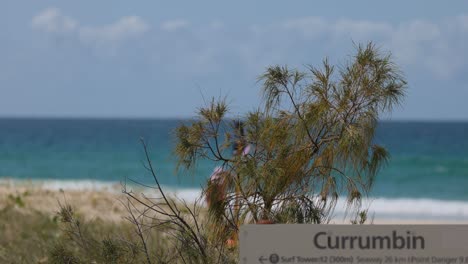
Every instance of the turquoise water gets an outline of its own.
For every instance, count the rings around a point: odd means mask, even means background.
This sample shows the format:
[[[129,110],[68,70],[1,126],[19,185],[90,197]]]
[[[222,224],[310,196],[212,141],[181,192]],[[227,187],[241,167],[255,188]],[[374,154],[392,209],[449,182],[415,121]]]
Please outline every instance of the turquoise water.
[[[171,154],[174,144],[174,139],[171,135],[174,128],[183,122],[182,120],[132,120],[38,119],[0,119],[0,178],[44,180],[90,180],[119,182],[128,177],[138,181],[149,182],[150,176],[141,165],[144,157],[139,138],[143,137],[149,144],[152,157],[162,184],[178,188],[197,188],[203,184],[213,169],[213,165],[206,162],[201,164],[193,175],[175,175],[175,160]],[[468,123],[432,122],[380,122],[375,141],[387,147],[392,156],[389,165],[382,170],[377,179],[376,184],[371,196],[393,199],[408,198],[423,198],[441,200],[451,200],[468,201]]]

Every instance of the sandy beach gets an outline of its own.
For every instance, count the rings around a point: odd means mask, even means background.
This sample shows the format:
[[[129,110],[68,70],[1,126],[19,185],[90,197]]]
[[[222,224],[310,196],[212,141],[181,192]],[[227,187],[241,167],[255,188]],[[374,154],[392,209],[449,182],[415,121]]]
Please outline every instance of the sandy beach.
[[[68,185],[61,189],[58,183],[50,184],[41,184],[25,181],[9,181],[0,181],[0,232],[2,236],[0,243],[0,263],[48,263],[53,246],[62,241],[67,241],[67,234],[63,232],[63,224],[57,214],[59,210],[59,203],[66,203],[70,204],[89,232],[93,233],[98,241],[106,238],[111,234],[134,234],[134,227],[124,218],[129,215],[122,201],[126,200],[119,184],[109,186],[93,184],[86,188]],[[374,215],[365,224],[468,224],[468,221],[458,220],[448,218],[442,219],[411,219],[387,218]],[[331,220],[330,224],[350,224],[349,220],[336,216]],[[194,196],[193,192],[186,193],[182,192],[178,194],[188,200]]]
[[[59,203],[63,204],[66,202],[73,206],[77,213],[89,220],[97,219],[115,222],[122,221],[127,214],[126,208],[122,202],[125,201],[125,196],[122,192],[122,187],[120,184],[108,185],[90,184],[84,187],[77,187],[65,186],[61,189],[59,183],[53,184],[44,184],[27,181],[4,180],[0,182],[0,209],[12,204],[15,209],[27,214],[29,212],[40,212],[44,214],[52,216],[56,214],[59,208]],[[468,224],[468,220],[445,218],[439,218],[435,219],[427,218],[399,218],[374,215],[369,217],[368,224]],[[179,197],[188,201],[195,198],[196,194],[187,192],[175,193]],[[331,220],[331,224],[349,224],[349,221],[337,216]],[[137,194],[143,190],[135,190]]]
[[[87,191],[83,190],[50,190],[32,186],[20,186],[16,187],[6,186],[0,186],[0,209],[10,204],[14,204],[16,209],[26,214],[31,211],[35,211],[50,215],[52,216],[58,212],[60,203],[64,204],[66,202],[70,204],[76,209],[79,214],[85,216],[88,220],[99,218],[108,221],[120,221],[125,214],[125,209],[121,202],[123,196],[115,190]]]

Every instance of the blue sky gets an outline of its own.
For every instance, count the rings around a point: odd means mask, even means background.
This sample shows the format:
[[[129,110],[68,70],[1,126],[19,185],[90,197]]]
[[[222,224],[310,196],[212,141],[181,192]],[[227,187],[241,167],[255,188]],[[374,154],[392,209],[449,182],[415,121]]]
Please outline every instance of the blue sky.
[[[0,116],[71,117],[189,117],[203,102],[203,98],[227,96],[234,116],[256,107],[260,101],[260,88],[255,78],[270,64],[287,64],[291,67],[303,68],[307,64],[318,65],[325,56],[335,63],[343,63],[353,51],[353,42],[364,43],[371,40],[384,50],[392,52],[405,74],[409,83],[408,95],[402,107],[395,110],[389,118],[396,119],[468,120],[468,1],[294,1],[289,2],[279,1],[185,1],[64,1],[10,1],[0,2]]]

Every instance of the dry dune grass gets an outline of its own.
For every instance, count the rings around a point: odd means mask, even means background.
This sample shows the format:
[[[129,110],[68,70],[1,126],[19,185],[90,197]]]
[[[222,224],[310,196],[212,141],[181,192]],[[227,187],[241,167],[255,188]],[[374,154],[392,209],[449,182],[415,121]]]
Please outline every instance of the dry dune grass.
[[[0,186],[0,209],[8,205],[13,203],[18,211],[22,213],[27,214],[35,211],[50,215],[54,215],[59,210],[59,203],[67,202],[75,208],[78,214],[83,216],[88,220],[99,219],[107,221],[121,221],[126,214],[125,208],[121,202],[123,195],[115,191],[108,190],[96,191],[86,191],[68,190],[64,191],[48,190],[40,187],[28,186],[11,187],[7,186]]]
[[[77,247],[69,239],[66,228],[59,215],[60,205],[69,204],[73,209],[74,213],[80,220],[87,237],[101,243],[107,239],[131,239],[134,234],[133,226],[124,217],[128,216],[128,212],[123,203],[125,198],[118,188],[105,190],[56,190],[44,189],[39,185],[27,184],[23,183],[19,184],[0,184],[0,263],[61,263],[51,260],[51,252],[57,252],[57,245],[66,245],[70,248]],[[74,252],[75,256],[85,258],[82,252]],[[99,253],[101,249],[97,247],[95,251]],[[134,259],[139,262],[139,257]]]

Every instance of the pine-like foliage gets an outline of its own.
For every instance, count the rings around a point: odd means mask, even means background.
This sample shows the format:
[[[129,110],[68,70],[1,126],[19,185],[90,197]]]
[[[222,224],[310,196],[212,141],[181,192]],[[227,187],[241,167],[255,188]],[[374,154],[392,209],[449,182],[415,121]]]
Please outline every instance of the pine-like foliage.
[[[124,188],[129,221],[135,234],[129,239],[118,239],[111,237],[101,240],[94,238],[74,214],[73,208],[67,205],[61,206],[60,218],[66,227],[64,231],[70,239],[71,245],[58,245],[51,250],[50,261],[54,263],[236,263],[239,226],[246,223],[326,223],[333,215],[333,210],[339,197],[346,197],[349,206],[357,214],[350,220],[354,224],[363,224],[367,219],[366,210],[360,210],[360,202],[368,193],[380,168],[387,162],[389,155],[383,146],[374,145],[374,135],[379,115],[392,110],[404,97],[406,82],[389,55],[383,54],[371,43],[365,46],[358,46],[355,55],[343,67],[335,68],[326,59],[320,68],[308,67],[304,72],[281,65],[269,67],[258,79],[263,88],[263,105],[257,109],[236,120],[227,118],[228,108],[225,100],[213,100],[198,110],[198,118],[190,124],[181,126],[176,130],[177,142],[175,152],[179,159],[179,168],[193,169],[200,159],[207,159],[217,163],[217,177],[208,181],[205,192],[205,198],[209,204],[208,212],[196,201],[193,205],[168,196],[161,187],[146,144],[142,141],[146,159],[144,165],[154,179],[154,185],[142,185],[151,191],[151,196],[135,193],[130,189]]]
[[[242,128],[233,125],[232,119],[226,118],[228,107],[225,100],[213,100],[198,111],[198,119],[188,125],[178,127],[176,153],[183,168],[193,168],[201,158],[216,161],[226,174],[222,188],[227,191],[225,197],[212,206],[212,216],[230,228],[233,233],[237,232],[240,224],[267,220],[279,223],[320,223],[328,221],[339,197],[346,197],[349,205],[358,208],[361,200],[369,191],[380,168],[387,162],[389,154],[382,146],[375,145],[373,140],[379,115],[390,111],[402,101],[407,83],[389,55],[381,53],[373,44],[357,45],[355,55],[341,67],[332,66],[326,59],[320,68],[310,66],[303,71],[281,66],[271,66],[258,78],[263,87],[263,105],[255,111],[250,112],[239,119],[243,124]],[[248,155],[232,155],[233,143],[252,146]]]

